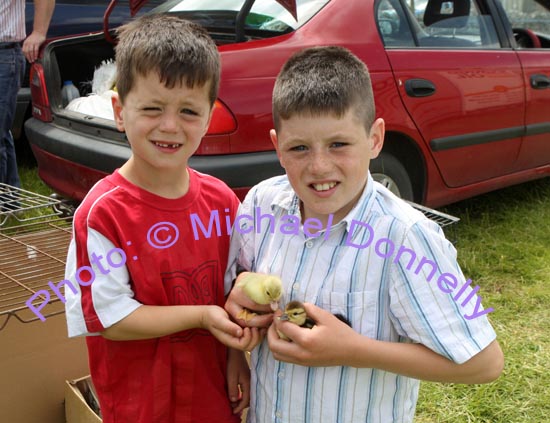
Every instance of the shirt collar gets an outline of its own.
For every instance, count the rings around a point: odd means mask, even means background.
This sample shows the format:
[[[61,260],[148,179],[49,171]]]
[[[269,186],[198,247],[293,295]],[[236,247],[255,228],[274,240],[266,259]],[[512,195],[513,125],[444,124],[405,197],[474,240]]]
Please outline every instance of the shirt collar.
[[[376,188],[372,177],[369,170],[366,185],[360,197],[352,209],[342,220],[342,221],[346,222],[346,229],[348,229],[353,221],[358,221],[362,222],[366,221],[369,214],[372,209],[376,195]]]

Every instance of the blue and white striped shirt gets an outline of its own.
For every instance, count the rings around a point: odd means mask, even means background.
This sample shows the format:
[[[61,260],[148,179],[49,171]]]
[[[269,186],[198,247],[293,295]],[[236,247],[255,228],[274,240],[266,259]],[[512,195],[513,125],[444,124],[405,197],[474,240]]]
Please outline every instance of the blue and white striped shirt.
[[[328,236],[307,237],[301,225],[299,234],[283,234],[278,226],[270,226],[266,216],[261,221],[261,227],[250,230],[252,219],[238,219],[240,230],[233,230],[226,284],[230,284],[234,277],[237,264],[250,271],[279,275],[285,285],[281,306],[292,300],[311,302],[326,310],[346,316],[355,330],[368,337],[384,341],[422,344],[457,363],[463,363],[489,345],[497,337],[485,314],[469,320],[463,316],[474,313],[475,298],[464,305],[460,304],[473,289],[468,285],[464,288],[458,301],[438,287],[438,275],[446,272],[455,275],[459,282],[456,291],[464,285],[465,279],[456,260],[456,249],[446,240],[440,227],[374,181],[369,173],[367,185],[357,204],[343,220],[329,228]],[[344,367],[307,367],[275,361],[265,341],[252,352],[251,404],[248,416],[249,423],[333,423],[337,422],[400,423],[412,422],[418,396],[419,380],[376,369]],[[276,223],[285,215],[294,215],[301,220],[299,201],[285,175],[265,180],[252,189],[239,209],[238,215],[272,214]],[[353,221],[367,223],[374,230],[374,239],[368,248],[353,247],[366,244],[370,235],[361,225],[352,225]],[[423,257],[433,261],[437,269],[417,265]],[[407,248],[397,261],[395,252],[402,246]],[[417,258],[412,267],[413,253]],[[377,244],[382,237],[387,240]]]
[[[0,3],[0,42],[16,42],[24,40],[26,38],[25,25],[25,1],[21,0],[2,0]]]

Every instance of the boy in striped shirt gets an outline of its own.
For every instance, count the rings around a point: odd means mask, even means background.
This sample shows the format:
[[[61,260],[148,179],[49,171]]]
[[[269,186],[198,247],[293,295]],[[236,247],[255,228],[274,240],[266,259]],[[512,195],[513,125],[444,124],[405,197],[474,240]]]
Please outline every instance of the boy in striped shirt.
[[[313,329],[305,329],[266,314],[245,322],[237,318],[243,307],[269,313],[269,308],[250,303],[239,287],[233,287],[225,308],[243,326],[269,326],[266,339],[252,353],[251,405],[248,422],[346,422],[404,423],[413,421],[420,380],[461,383],[487,383],[497,378],[503,369],[503,355],[486,315],[471,320],[464,317],[474,313],[474,304],[460,305],[428,278],[433,272],[455,274],[464,286],[464,277],[456,261],[456,250],[445,238],[440,228],[373,180],[368,170],[370,160],[377,157],[383,146],[384,120],[376,118],[370,76],[364,64],[348,50],[337,47],[316,47],[297,52],[283,67],[276,81],[273,96],[274,129],[271,137],[286,175],[269,179],[252,188],[236,215],[248,215],[252,219],[238,219],[232,235],[226,282],[235,278],[238,266],[254,272],[278,275],[283,280],[284,290],[281,306],[295,299],[304,302],[307,313],[316,323]],[[412,256],[427,258],[433,265],[410,271]],[[392,245],[405,247],[399,259],[390,259]],[[385,242],[363,248],[372,234]],[[351,321],[351,328],[334,317],[338,312]],[[277,330],[290,338],[291,342],[280,339]],[[317,225],[304,225],[307,220],[321,222]],[[298,222],[299,230],[293,230],[292,222]],[[473,290],[466,285],[465,296]]]

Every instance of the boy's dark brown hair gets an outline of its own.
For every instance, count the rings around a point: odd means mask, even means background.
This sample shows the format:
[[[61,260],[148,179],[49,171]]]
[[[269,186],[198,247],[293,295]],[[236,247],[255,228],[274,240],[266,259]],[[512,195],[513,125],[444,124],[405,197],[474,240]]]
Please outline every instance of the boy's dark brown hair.
[[[282,68],[278,76],[274,87],[272,104],[274,125],[276,132],[280,130],[281,121],[287,119],[296,114],[310,114],[315,115],[332,114],[341,118],[350,108],[354,107],[358,120],[365,123],[365,127],[368,133],[375,118],[375,108],[371,80],[367,67],[363,62],[347,49],[334,46],[325,46],[304,49],[292,55]]]
[[[134,85],[136,75],[146,76],[152,71],[157,72],[160,80],[166,87],[171,88],[177,84],[184,83],[190,88],[209,83],[209,98],[212,106],[217,96],[220,76],[220,60],[218,51],[214,42],[205,29],[194,23],[166,14],[154,14],[141,17],[117,29],[118,43],[115,49],[116,56],[117,78],[116,85],[120,100],[124,103],[124,99]]]

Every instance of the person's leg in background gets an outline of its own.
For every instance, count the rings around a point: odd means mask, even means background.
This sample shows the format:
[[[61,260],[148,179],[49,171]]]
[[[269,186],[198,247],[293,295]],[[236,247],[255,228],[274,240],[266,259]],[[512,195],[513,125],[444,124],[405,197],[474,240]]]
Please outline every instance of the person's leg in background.
[[[18,173],[14,142],[11,132],[16,107],[17,95],[21,82],[24,77],[25,67],[25,60],[19,45],[11,48],[0,48],[0,158],[0,182],[16,187],[20,187],[20,182]]]
[[[0,161],[0,182],[16,187],[20,187],[20,182],[17,165],[14,141],[11,132],[16,107],[17,95],[21,82],[24,77],[25,67],[25,60],[19,45],[7,48],[3,48],[3,42],[0,46]],[[10,195],[1,195],[0,202],[4,209],[17,209],[19,206],[17,199]]]

